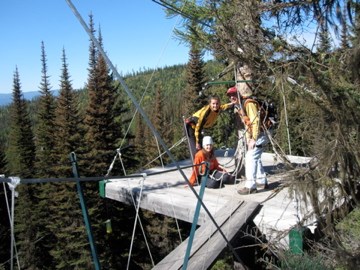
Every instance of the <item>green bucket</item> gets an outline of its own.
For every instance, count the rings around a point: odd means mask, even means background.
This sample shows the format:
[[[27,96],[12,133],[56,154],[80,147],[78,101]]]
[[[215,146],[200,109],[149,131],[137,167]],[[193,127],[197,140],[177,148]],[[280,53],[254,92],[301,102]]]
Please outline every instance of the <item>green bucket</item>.
[[[291,253],[296,254],[303,254],[303,245],[304,241],[303,240],[304,228],[300,227],[296,228],[294,228],[290,230],[289,235],[289,241],[290,249]]]

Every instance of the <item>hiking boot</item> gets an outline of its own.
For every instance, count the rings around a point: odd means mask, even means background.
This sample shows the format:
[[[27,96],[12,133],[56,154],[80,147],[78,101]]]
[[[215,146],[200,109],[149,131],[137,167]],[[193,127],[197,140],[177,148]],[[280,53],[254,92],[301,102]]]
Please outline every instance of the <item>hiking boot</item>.
[[[245,187],[237,191],[238,194],[243,195],[247,195],[252,194],[257,192],[257,189],[255,188],[250,188],[250,189]]]
[[[264,184],[257,184],[258,187],[264,189],[269,189],[269,185],[267,182]]]

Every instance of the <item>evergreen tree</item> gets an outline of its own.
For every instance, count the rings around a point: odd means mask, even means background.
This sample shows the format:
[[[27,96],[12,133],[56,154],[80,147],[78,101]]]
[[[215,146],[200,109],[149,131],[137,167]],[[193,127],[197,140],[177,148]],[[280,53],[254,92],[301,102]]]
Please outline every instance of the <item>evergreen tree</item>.
[[[78,153],[79,149],[83,144],[82,117],[78,111],[79,103],[75,92],[72,87],[66,59],[65,51],[63,48],[62,63],[62,71],[60,81],[60,89],[56,104],[55,115],[55,122],[56,132],[54,132],[55,142],[54,152],[57,162],[55,167],[57,177],[73,177],[69,156],[71,152]]]
[[[350,55],[347,62],[350,68],[352,75],[353,79],[357,85],[360,84],[360,3],[353,3],[355,11],[355,21],[352,29],[352,33],[353,37],[351,39],[351,50]]]
[[[319,41],[317,49],[322,61],[326,61],[329,57],[329,53],[331,52],[331,38],[329,33],[328,28],[326,21],[323,21],[320,26]]]
[[[136,134],[135,132],[135,137],[134,141],[135,147],[138,153],[138,159],[140,167],[142,167],[146,164],[148,159],[145,157],[147,153],[147,151],[143,151],[143,148],[146,140],[145,139],[145,131],[146,129],[145,124],[140,113],[136,114],[135,126]]]
[[[203,106],[207,104],[207,99],[202,92],[203,90],[203,86],[205,82],[205,74],[204,69],[203,54],[197,45],[195,41],[191,41],[191,46],[189,54],[189,61],[187,65],[187,83],[184,96],[184,103],[183,110],[184,108],[183,115],[189,116]]]
[[[342,14],[341,25],[341,43],[340,47],[343,49],[347,49],[350,47],[349,44],[349,36],[348,32],[347,17],[346,5],[344,5]]]
[[[169,130],[166,125],[167,119],[163,112],[163,108],[164,100],[161,86],[155,84],[155,95],[152,106],[151,111],[150,118],[153,125],[156,130],[161,137],[163,141],[168,141],[168,134]],[[148,162],[154,160],[151,164],[150,167],[165,165],[169,159],[167,154],[161,155],[165,150],[160,144],[158,140],[153,133],[149,130],[149,135],[145,141],[145,147],[143,142],[143,148],[148,154],[149,159]]]
[[[49,76],[47,72],[47,61],[45,52],[44,41],[41,44],[41,52],[42,76],[40,86],[40,94],[39,106],[37,115],[36,140],[36,163],[37,173],[38,177],[52,177],[54,172],[53,168],[55,164],[54,154],[53,153],[55,145],[54,133],[55,127],[55,101],[52,93],[51,92],[51,88],[49,80]]]
[[[125,172],[122,166],[119,161],[113,167],[111,173],[113,175],[123,175],[127,174],[132,173],[136,170],[139,164],[138,153],[134,144],[135,137],[128,126],[131,124],[130,109],[128,105],[124,100],[125,100],[124,96],[120,93],[116,93],[116,100],[113,108],[114,122],[114,127],[118,137],[115,142],[117,147],[120,152],[122,162],[125,167]],[[115,91],[118,89],[119,85],[115,87]]]
[[[41,44],[41,63],[42,67],[41,71],[40,94],[37,113],[36,136],[36,162],[37,176],[40,178],[44,178],[53,177],[55,173],[54,167],[57,162],[54,151],[55,149],[55,138],[54,134],[55,128],[55,100],[52,93],[47,68],[47,62],[44,43],[43,41]],[[37,235],[41,240],[36,243],[38,249],[41,255],[41,259],[39,259],[38,264],[53,266],[53,257],[48,253],[53,249],[55,242],[54,232],[49,229],[49,225],[52,219],[52,214],[48,206],[51,205],[54,198],[55,184],[47,182],[43,184],[36,184],[37,192],[35,195],[37,199],[36,207],[33,208],[37,222],[36,226],[37,230]]]
[[[14,74],[13,87],[13,98],[11,106],[11,118],[12,118],[9,137],[9,148],[7,149],[6,156],[9,174],[13,176],[18,176],[21,178],[29,178],[34,177],[35,148],[31,122],[27,107],[27,104],[22,95],[21,86],[17,67]],[[22,254],[20,263],[22,268],[29,269],[36,269],[39,265],[39,261],[41,261],[41,253],[35,244],[38,239],[37,216],[33,211],[37,201],[35,195],[37,189],[35,185],[19,185],[17,189],[19,196],[15,203],[15,228],[18,247],[18,252]]]
[[[86,176],[93,176],[106,175],[109,167],[116,153],[116,149],[120,146],[117,144],[122,135],[122,129],[114,114],[118,98],[112,77],[109,73],[107,65],[104,58],[95,48],[93,41],[91,41],[90,50],[89,72],[88,83],[87,85],[88,89],[89,100],[84,121],[86,129],[85,139],[86,141],[86,147],[84,155],[86,171]],[[104,202],[98,195],[98,184],[94,183],[86,183],[86,196],[93,227],[94,237],[95,238],[102,267],[110,269],[118,269],[117,262],[120,261],[116,258],[121,255],[111,250],[112,246],[108,241],[119,243],[116,239],[121,236],[113,236],[115,239],[104,238],[104,223],[109,217],[106,209],[111,207],[111,203]],[[92,17],[90,17],[90,28],[93,34],[95,32],[92,23]],[[99,32],[99,43],[102,47],[102,39],[101,32]],[[116,213],[116,208],[113,212]]]
[[[79,199],[76,192],[76,185],[72,182],[53,183],[54,188],[52,194],[52,199],[48,206],[52,222],[48,224],[48,229],[53,232],[57,243],[52,248],[50,253],[54,259],[54,266],[57,269],[68,269],[72,268],[83,269],[89,268],[91,264],[91,255],[89,251],[86,231],[82,217]],[[83,138],[81,130],[81,118],[78,111],[78,102],[72,86],[66,60],[65,49],[63,49],[62,60],[62,71],[60,81],[60,90],[55,111],[56,113],[56,132],[54,132],[55,140],[55,150],[54,152],[57,162],[55,167],[56,177],[73,177],[69,154],[78,150]]]
[[[18,176],[25,178],[29,178],[34,177],[34,173],[35,150],[34,139],[31,122],[26,102],[22,93],[18,70],[17,67],[14,74],[13,87],[13,91],[11,109],[11,124],[9,138],[9,146],[6,154],[8,170],[11,175]]]
[[[85,137],[88,148],[88,152],[86,154],[86,161],[92,161],[88,164],[87,171],[87,175],[105,175],[115,153],[116,147],[116,141],[119,137],[117,131],[119,131],[114,121],[113,109],[116,99],[116,91],[105,60],[101,54],[97,54],[96,67],[91,71],[93,74],[89,76],[88,89],[89,99],[89,103],[86,110],[86,116],[84,120],[87,130]],[[99,41],[101,41],[101,37],[100,35]]]

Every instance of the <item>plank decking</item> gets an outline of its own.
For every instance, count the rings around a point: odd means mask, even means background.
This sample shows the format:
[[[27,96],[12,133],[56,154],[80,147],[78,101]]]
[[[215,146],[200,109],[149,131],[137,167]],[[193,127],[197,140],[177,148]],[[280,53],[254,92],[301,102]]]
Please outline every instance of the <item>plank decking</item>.
[[[259,190],[258,193],[244,196],[238,195],[237,190],[244,184],[241,182],[218,189],[205,189],[203,202],[208,211],[201,207],[198,222],[199,227],[196,232],[188,264],[188,269],[206,269],[226,246],[226,242],[216,229],[207,212],[212,215],[221,229],[227,232],[228,242],[240,230],[243,225],[253,220],[257,227],[270,239],[287,242],[286,238],[278,238],[276,232],[280,230],[287,230],[297,223],[298,210],[287,189],[277,190],[272,189],[266,190]],[[104,197],[137,206],[139,201],[141,208],[182,220],[192,223],[198,198],[188,186],[183,176],[176,166],[168,166],[164,168],[155,168],[145,171],[143,177],[131,177],[106,181],[104,185]],[[186,240],[158,264],[154,269],[181,269],[183,262],[188,239]],[[234,165],[233,153],[228,151],[217,151],[219,162],[232,170]],[[273,154],[264,153],[262,159],[264,166],[268,170],[272,170],[280,164]],[[191,174],[190,161],[182,161],[180,165],[182,173],[189,178]],[[276,175],[269,175],[270,187],[278,186],[281,181]],[[297,163],[306,163],[309,159],[289,156],[290,161]],[[200,186],[195,186],[193,190],[199,194]]]

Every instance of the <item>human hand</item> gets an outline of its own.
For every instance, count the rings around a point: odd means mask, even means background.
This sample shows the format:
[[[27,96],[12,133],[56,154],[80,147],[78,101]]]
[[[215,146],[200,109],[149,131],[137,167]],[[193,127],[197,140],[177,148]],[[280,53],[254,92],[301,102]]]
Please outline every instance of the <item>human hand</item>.
[[[198,142],[196,145],[196,149],[199,150],[201,149],[201,146]]]
[[[254,139],[249,139],[248,142],[248,149],[251,150],[255,148],[256,142]]]

